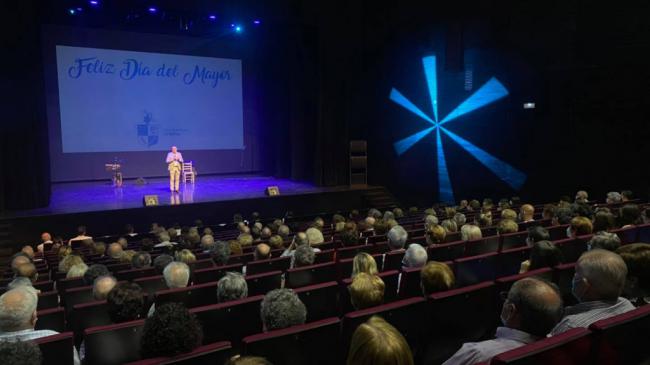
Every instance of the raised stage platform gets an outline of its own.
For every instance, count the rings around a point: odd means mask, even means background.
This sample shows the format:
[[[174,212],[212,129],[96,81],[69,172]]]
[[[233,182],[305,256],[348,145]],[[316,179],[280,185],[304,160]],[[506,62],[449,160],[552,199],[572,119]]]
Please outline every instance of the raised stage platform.
[[[295,216],[306,216],[335,211],[367,208],[372,196],[382,195],[386,190],[381,187],[319,187],[309,183],[263,176],[199,176],[194,186],[181,184],[181,192],[173,194],[169,190],[169,180],[165,178],[148,179],[145,185],[137,185],[134,180],[127,180],[121,188],[112,187],[107,181],[52,184],[51,205],[39,209],[5,212],[0,217],[0,248],[10,243],[14,245],[36,242],[39,232],[48,231],[63,237],[71,237],[79,224],[87,225],[89,234],[97,236],[123,231],[125,224],[134,224],[138,231],[148,230],[150,224],[155,221],[167,226],[177,222],[183,225],[190,224],[196,219],[201,219],[207,224],[231,222],[234,212],[247,216],[256,210],[265,218],[283,217],[288,210]],[[158,195],[160,205],[155,207],[143,207],[143,196],[153,194]],[[279,186],[281,196],[270,197],[265,195],[266,186]]]

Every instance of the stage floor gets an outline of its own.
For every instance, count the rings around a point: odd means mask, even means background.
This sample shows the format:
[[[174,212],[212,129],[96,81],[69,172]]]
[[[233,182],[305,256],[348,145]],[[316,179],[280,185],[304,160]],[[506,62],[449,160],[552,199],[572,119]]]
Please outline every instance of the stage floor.
[[[271,177],[253,176],[238,176],[234,177],[214,176],[198,176],[195,185],[180,183],[180,193],[171,193],[169,189],[169,178],[147,179],[147,185],[136,185],[135,180],[127,180],[121,188],[114,187],[108,182],[101,182],[58,183],[52,185],[50,206],[43,208],[21,211],[7,212],[6,217],[17,217],[85,212],[134,208],[142,207],[143,196],[154,194],[159,196],[159,205],[170,205],[257,198],[265,196],[265,190],[267,186],[278,186],[282,195],[289,195],[341,190],[350,187],[328,188],[318,187],[309,183]]]

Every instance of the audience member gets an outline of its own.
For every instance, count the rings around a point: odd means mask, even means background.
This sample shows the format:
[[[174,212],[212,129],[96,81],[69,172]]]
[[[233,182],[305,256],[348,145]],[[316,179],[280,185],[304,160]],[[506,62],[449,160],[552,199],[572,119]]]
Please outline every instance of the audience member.
[[[181,303],[166,303],[156,310],[154,314],[146,319],[142,333],[141,341],[141,353],[143,358],[148,358],[179,355],[180,354],[190,352],[201,345],[203,336],[203,332],[200,324],[194,315],[189,312]]]
[[[188,249],[184,249],[175,253],[175,259],[176,261],[184,263],[188,265],[196,261],[196,257],[193,252]]]
[[[594,215],[592,227],[593,232],[608,231],[616,228],[617,226],[616,221],[616,217],[611,212],[603,210],[598,210]]]
[[[140,251],[142,252],[137,252],[133,257],[131,262],[133,268],[146,268],[151,267],[152,260],[150,254],[146,252]]]
[[[315,259],[315,254],[312,248],[308,245],[302,245],[298,246],[294,252],[293,259],[293,267],[296,268],[301,267],[308,266],[313,264]]]
[[[72,266],[71,266],[66,275],[67,280],[68,279],[73,278],[83,278],[83,277],[88,269],[88,266],[84,263],[79,263]]]
[[[576,194],[574,202],[577,203],[588,203],[588,194],[586,191],[582,190],[581,190],[576,193]]]
[[[417,268],[421,267],[425,265],[428,259],[427,252],[425,248],[419,244],[415,243],[411,243],[408,247],[406,251],[402,260],[402,268]]]
[[[231,246],[229,243],[222,241],[217,241],[213,246],[211,250],[212,261],[213,260],[217,266],[222,266],[227,264],[231,255]]]
[[[269,245],[264,243],[261,243],[256,246],[256,248],[254,252],[254,259],[257,260],[263,260],[271,258],[271,249]]]
[[[108,294],[116,285],[117,281],[114,277],[109,275],[100,276],[95,279],[93,287],[93,296],[95,300],[104,300],[107,298]]]
[[[138,319],[142,317],[145,307],[145,299],[144,294],[141,288],[138,284],[129,282],[124,282],[116,285],[107,295],[107,310],[109,317],[113,323],[120,323]]]
[[[118,258],[119,263],[127,264],[131,264],[132,266],[133,258],[137,252],[133,250],[126,250],[124,251],[123,251],[121,256]]]
[[[285,289],[275,289],[267,293],[261,303],[260,313],[264,331],[268,331],[286,328],[296,325],[304,324],[306,320],[307,311],[305,306],[293,290],[284,288]]]
[[[363,272],[370,275],[376,275],[378,272],[377,265],[374,257],[369,254],[364,252],[361,252],[354,256],[353,265],[351,277],[355,278],[354,277],[358,274]]]
[[[234,272],[228,272],[218,281],[217,288],[217,299],[219,303],[221,303],[246,298],[248,295],[248,290],[247,283],[242,274]]]
[[[52,238],[51,234],[47,232],[43,232],[41,235],[41,241],[37,246],[37,250],[39,253],[43,253],[43,252],[48,250],[53,244]]]
[[[621,193],[622,202],[628,202],[634,199],[634,196],[632,191],[630,190],[622,190]]]
[[[477,226],[472,224],[466,224],[461,227],[460,233],[461,231],[461,238],[462,240],[467,241],[476,240],[482,238],[482,233],[481,229]]]
[[[408,238],[408,234],[406,230],[401,226],[396,226],[391,228],[387,235],[388,246],[390,251],[395,251],[404,250],[405,245]]]
[[[38,280],[38,272],[35,265],[30,262],[19,265],[14,271],[14,279],[7,285],[8,289],[12,289],[19,286],[25,286],[33,288],[33,284]]]
[[[497,232],[500,234],[516,233],[519,229],[518,225],[515,220],[511,219],[503,219],[498,223],[497,228]]]
[[[153,248],[169,247],[177,245],[177,242],[173,242],[172,243],[170,234],[166,231],[161,231],[163,232],[158,233],[158,239],[159,243],[155,244]]]
[[[587,246],[588,250],[597,249],[602,249],[614,252],[618,249],[621,244],[621,241],[617,234],[608,232],[602,231],[594,234],[591,239],[587,242]]]
[[[359,310],[379,305],[383,303],[384,297],[385,285],[382,279],[376,275],[371,275],[364,273],[358,273],[353,279],[351,284],[348,287],[349,292],[352,305],[356,310]]]
[[[555,214],[552,220],[552,225],[561,225],[568,224],[570,223],[572,218],[573,218],[573,211],[568,207],[558,207],[555,212]]]
[[[123,249],[121,245],[119,243],[115,242],[110,244],[107,250],[107,255],[113,259],[119,260],[123,253]]]
[[[585,217],[578,216],[571,219],[570,225],[567,229],[567,237],[574,237],[583,235],[587,235],[592,233],[593,227],[591,220]]]
[[[287,240],[291,232],[290,228],[286,225],[282,224],[278,229],[278,235],[282,237],[284,239],[282,240]]]
[[[551,220],[555,215],[555,214],[557,207],[553,204],[545,204],[543,208],[542,215],[542,219],[547,220]]]
[[[634,243],[625,245],[618,248],[616,252],[621,256],[627,267],[628,271],[623,292],[625,297],[633,301],[638,306],[650,303],[650,244],[644,243]]]
[[[94,244],[92,248],[94,254],[99,256],[100,257],[104,257],[106,253],[106,244],[103,242],[94,242]]]
[[[84,274],[83,279],[85,285],[93,285],[96,278],[100,276],[110,275],[110,272],[106,266],[102,264],[93,264],[88,268]]]
[[[521,222],[525,223],[534,221],[534,217],[535,209],[533,205],[529,204],[525,204],[521,206],[519,216]]]
[[[72,243],[73,242],[77,241],[92,240],[92,237],[87,235],[86,228],[86,227],[82,225],[78,227],[77,228],[77,236],[74,237],[69,240],[68,244],[71,245]]]
[[[229,359],[224,365],[274,365],[266,359],[262,357],[250,356],[244,356],[236,355]]]
[[[237,240],[243,248],[244,247],[248,247],[253,245],[254,240],[252,235],[247,233],[243,233],[238,236]]]
[[[550,240],[550,235],[547,229],[541,226],[532,226],[527,229],[528,233],[526,240],[527,247],[531,247],[536,242],[546,240]]]
[[[40,365],[43,360],[41,351],[38,345],[30,341],[0,341],[0,363],[4,365]]]
[[[455,221],[451,219],[445,219],[440,223],[443,228],[445,228],[446,232],[449,233],[454,233],[458,231],[458,227]]]
[[[587,327],[594,322],[603,319],[627,312],[635,308],[630,301],[621,297],[628,271],[625,263],[621,257],[615,253],[599,249],[594,249],[581,255],[576,265],[572,291],[579,304],[565,309],[565,316],[562,320],[553,330],[550,334],[558,334],[572,328],[581,327]]]
[[[425,237],[427,245],[436,244],[440,244],[445,243],[446,234],[446,230],[441,226],[437,224],[433,224],[427,229],[425,229]]]
[[[284,249],[284,239],[279,235],[274,235],[270,237],[268,242],[272,249]]]
[[[537,278],[525,278],[514,283],[507,295],[501,311],[501,320],[504,326],[497,328],[495,339],[479,342],[466,343],[450,358],[444,364],[450,365],[473,364],[486,361],[499,354],[534,342],[545,337],[550,330],[558,323],[562,316],[562,300],[558,289],[553,285]]]
[[[455,277],[452,271],[447,264],[440,262],[430,261],[421,269],[421,286],[424,297],[437,292],[449,290],[453,288],[455,284]]]
[[[535,242],[531,247],[529,259],[522,263],[520,269],[520,273],[525,273],[525,272],[542,268],[553,267],[561,264],[563,260],[562,253],[558,247],[551,242],[544,239],[543,241]]]
[[[35,325],[37,321],[37,307],[38,299],[37,294],[25,287],[19,287],[9,290],[0,296],[0,342],[5,341],[28,341],[57,334],[58,332],[50,330],[35,330]],[[80,361],[76,350],[73,346],[72,350],[74,354],[74,364],[79,365]]]
[[[518,217],[517,213],[514,210],[510,209],[504,209],[501,213],[501,219],[503,220],[508,219],[516,221]]]
[[[311,227],[313,228],[309,228],[305,231],[309,244],[313,246],[321,244],[324,242],[324,238],[322,233],[319,229],[315,228]]]
[[[620,193],[618,192],[608,192],[606,198],[606,204],[617,204],[622,202],[622,197]]]
[[[71,254],[66,256],[59,262],[58,268],[58,272],[61,273],[67,273],[73,265],[84,263],[82,258],[81,257],[81,256]]]
[[[212,248],[215,243],[214,237],[210,234],[205,234],[205,235],[201,237],[201,241],[200,246],[203,251],[208,251]]]
[[[407,342],[400,332],[382,318],[378,316],[373,316],[364,323],[358,326],[353,335],[351,341],[347,359],[347,365],[413,365],[414,363],[412,352]]]
[[[637,204],[625,204],[620,210],[619,225],[624,228],[632,227],[636,225],[643,224],[644,222],[642,218],[641,210]]]
[[[169,255],[165,254],[161,254],[154,259],[153,264],[155,269],[158,274],[163,274],[163,271],[167,265],[173,261],[173,257]]]

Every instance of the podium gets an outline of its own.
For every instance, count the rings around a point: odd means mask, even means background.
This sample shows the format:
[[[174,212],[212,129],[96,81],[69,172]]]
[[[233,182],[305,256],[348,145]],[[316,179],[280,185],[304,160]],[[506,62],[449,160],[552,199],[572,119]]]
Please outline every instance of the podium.
[[[114,187],[121,187],[123,182],[123,179],[121,171],[121,164],[115,163],[106,163],[105,166],[105,170],[108,172],[112,173],[112,183]]]

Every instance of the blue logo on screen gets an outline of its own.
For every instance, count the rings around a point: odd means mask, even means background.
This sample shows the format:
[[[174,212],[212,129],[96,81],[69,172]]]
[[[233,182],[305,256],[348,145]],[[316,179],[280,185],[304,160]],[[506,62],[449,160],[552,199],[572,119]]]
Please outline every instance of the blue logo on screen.
[[[152,117],[151,113],[145,112],[143,124],[137,124],[137,133],[138,139],[140,144],[150,147],[158,143],[159,139],[159,125],[151,123]]]
[[[429,116],[397,90],[393,88],[389,94],[389,99],[429,123],[427,128],[394,143],[395,150],[398,155],[402,155],[419,141],[431,133],[435,131],[439,193],[439,199],[444,202],[454,202],[454,197],[452,185],[449,175],[442,142],[441,131],[513,189],[519,191],[526,179],[526,174],[449,130],[444,125],[485,106],[495,102],[505,97],[509,94],[507,89],[494,76],[475,92],[457,106],[443,118],[438,114],[438,95],[436,58],[433,54],[422,58],[425,80],[427,85],[433,111],[433,117]]]

